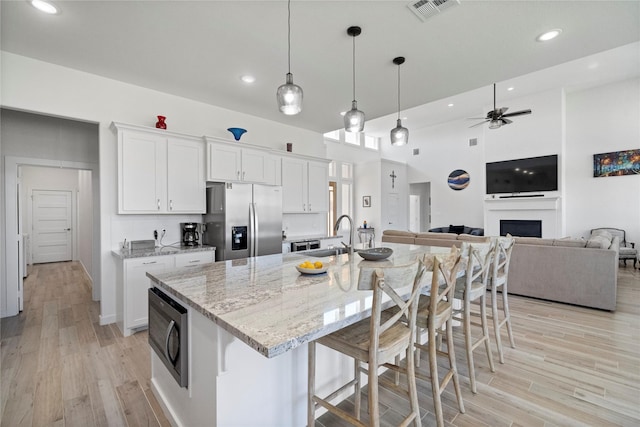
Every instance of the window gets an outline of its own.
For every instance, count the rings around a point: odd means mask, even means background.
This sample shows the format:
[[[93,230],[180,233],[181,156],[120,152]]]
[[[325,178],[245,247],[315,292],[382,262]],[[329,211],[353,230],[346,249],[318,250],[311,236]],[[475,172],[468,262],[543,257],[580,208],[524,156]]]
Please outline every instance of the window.
[[[344,180],[352,180],[353,178],[353,165],[350,163],[342,163],[341,168],[341,178]]]
[[[334,131],[328,132],[324,134],[324,137],[328,139],[333,139],[331,140],[339,141],[340,139],[340,130],[336,130]]]
[[[360,140],[359,142],[360,137],[360,133],[352,132],[345,132],[345,143],[355,145],[360,145]]]
[[[335,177],[337,176],[336,171],[336,163],[337,162],[333,161],[329,163],[328,169],[328,173],[329,177]]]
[[[375,150],[379,150],[379,138],[368,135],[365,134],[364,139],[364,144],[365,148],[367,148]]]

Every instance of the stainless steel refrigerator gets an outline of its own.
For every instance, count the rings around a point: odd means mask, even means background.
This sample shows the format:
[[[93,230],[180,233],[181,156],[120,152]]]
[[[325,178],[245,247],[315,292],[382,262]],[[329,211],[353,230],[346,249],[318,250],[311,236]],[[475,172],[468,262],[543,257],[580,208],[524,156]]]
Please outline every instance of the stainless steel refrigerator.
[[[203,244],[216,246],[215,261],[237,259],[278,253],[282,253],[282,188],[278,186],[271,186],[255,184],[231,183],[208,184],[206,196],[207,208],[207,213],[203,216],[204,228],[202,235]]]

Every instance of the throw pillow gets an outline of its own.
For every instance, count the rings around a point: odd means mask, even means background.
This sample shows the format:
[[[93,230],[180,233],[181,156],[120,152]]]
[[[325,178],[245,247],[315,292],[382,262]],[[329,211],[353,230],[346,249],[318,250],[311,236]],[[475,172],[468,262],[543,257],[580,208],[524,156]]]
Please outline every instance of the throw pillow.
[[[588,248],[596,248],[607,249],[611,246],[611,241],[604,236],[593,236],[587,241],[586,246]]]
[[[454,226],[455,225],[450,225],[449,228],[449,233],[462,234],[464,231],[464,225],[460,225]]]
[[[591,234],[591,236],[602,236],[606,238],[610,241],[613,240],[613,236],[612,233],[606,230],[593,230]]]

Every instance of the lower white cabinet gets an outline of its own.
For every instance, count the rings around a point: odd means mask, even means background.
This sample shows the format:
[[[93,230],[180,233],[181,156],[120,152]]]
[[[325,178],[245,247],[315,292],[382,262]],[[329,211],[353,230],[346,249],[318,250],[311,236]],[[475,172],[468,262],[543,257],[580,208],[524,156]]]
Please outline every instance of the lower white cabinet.
[[[209,251],[207,252],[193,252],[175,255],[175,267],[194,267],[203,264],[207,263],[211,263],[215,261],[215,251]]]
[[[120,330],[125,337],[134,333],[139,329],[145,329],[148,325],[148,298],[147,291],[151,285],[150,279],[146,276],[146,272],[158,272],[175,268],[194,266],[215,262],[215,251],[204,251],[148,257],[122,259],[119,263],[118,261],[116,295],[116,322]]]

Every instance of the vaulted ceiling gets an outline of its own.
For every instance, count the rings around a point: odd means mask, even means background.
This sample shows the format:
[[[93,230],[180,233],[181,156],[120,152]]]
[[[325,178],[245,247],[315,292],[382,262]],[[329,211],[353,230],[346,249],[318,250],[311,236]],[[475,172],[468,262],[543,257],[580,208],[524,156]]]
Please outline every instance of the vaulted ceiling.
[[[507,82],[524,75],[635,42],[640,41],[640,2],[632,0],[614,1],[488,1],[466,0],[422,22],[408,7],[408,1],[327,1],[293,0],[291,6],[291,64],[294,81],[304,88],[304,111],[295,117],[279,114],[275,100],[276,87],[283,84],[287,70],[287,1],[55,1],[62,13],[45,16],[23,0],[0,2],[2,50],[138,85],[319,132],[326,132],[343,127],[340,112],[349,109],[352,98],[352,41],[345,31],[350,25],[362,26],[362,35],[356,39],[357,101],[372,125],[364,130],[373,134],[396,123],[376,127],[374,119],[394,114],[397,107],[397,67],[391,61],[396,56],[407,57],[402,69],[402,110],[455,98],[458,114],[481,111],[490,101],[492,82]],[[564,30],[559,38],[543,44],[534,40],[539,34],[554,27]],[[632,68],[639,68],[639,58],[631,51],[631,57],[619,58]],[[242,74],[252,74],[257,80],[248,86],[239,79]],[[477,98],[464,98],[459,94],[474,92]],[[408,127],[419,118],[408,116]],[[570,80],[570,70],[561,74]],[[429,120],[425,109],[421,120]],[[532,88],[539,83],[528,81]]]

